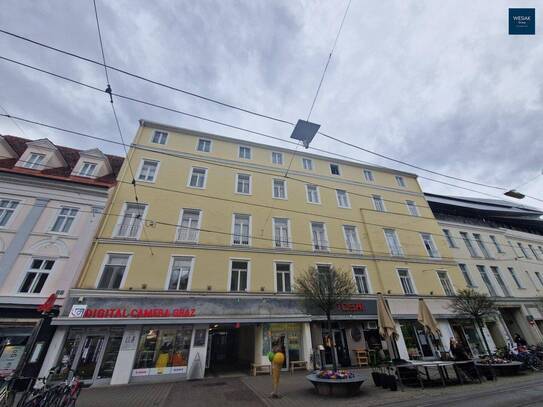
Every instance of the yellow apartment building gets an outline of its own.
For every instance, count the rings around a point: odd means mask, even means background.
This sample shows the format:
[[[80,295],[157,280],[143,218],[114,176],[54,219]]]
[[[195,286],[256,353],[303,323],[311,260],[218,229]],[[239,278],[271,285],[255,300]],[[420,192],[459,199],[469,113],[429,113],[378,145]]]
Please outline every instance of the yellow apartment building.
[[[49,366],[60,365],[60,377],[72,367],[86,382],[116,384],[187,377],[196,378],[266,364],[272,342],[281,344],[286,354],[286,365],[331,363],[330,337],[334,337],[341,366],[354,364],[354,351],[391,349],[378,335],[375,294],[384,293],[398,326],[398,351],[403,358],[434,358],[447,347],[452,332],[449,322],[455,318],[447,308],[448,299],[466,285],[414,174],[272,146],[140,120],[140,126],[118,178],[119,182],[76,287],[71,292],[62,315],[53,322],[59,326],[48,356]],[[309,268],[333,266],[352,273],[359,293],[336,310],[332,332],[323,327],[324,315],[305,309],[294,289],[295,275]],[[418,300],[422,296],[440,323],[442,338],[429,338],[416,321]]]

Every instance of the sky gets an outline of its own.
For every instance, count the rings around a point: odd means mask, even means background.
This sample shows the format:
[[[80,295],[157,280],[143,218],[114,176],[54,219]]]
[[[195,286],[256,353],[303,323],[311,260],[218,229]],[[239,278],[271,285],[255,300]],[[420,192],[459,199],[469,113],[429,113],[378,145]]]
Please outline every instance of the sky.
[[[427,169],[486,184],[510,189],[536,178],[518,190],[543,200],[543,151],[543,18],[536,13],[536,36],[508,36],[508,1],[353,0],[311,116],[326,134]],[[106,59],[109,65],[234,105],[293,122],[306,118],[349,0],[306,1],[284,0],[159,0],[152,2],[140,0],[97,1]],[[0,107],[14,115],[114,140],[120,140],[107,95],[0,60]],[[99,61],[101,56],[92,0],[2,0],[0,28]],[[110,84],[116,92],[288,140],[293,127],[214,104],[110,71]],[[0,55],[48,70],[105,89],[107,81],[101,67],[27,43],[0,33]],[[117,98],[115,102],[125,140],[131,142],[142,119],[285,147],[290,145],[233,129]],[[400,169],[454,185],[447,185],[419,177],[425,192],[501,198],[504,191],[455,181],[397,164],[317,135],[311,145],[375,164]],[[103,143],[21,122],[22,130],[7,118],[0,118],[0,134],[12,134],[34,139],[46,137],[55,143],[81,149],[98,147],[106,153],[125,154],[118,145]],[[516,202],[543,208],[543,202],[528,198]],[[533,7],[535,3],[518,0],[514,7]]]

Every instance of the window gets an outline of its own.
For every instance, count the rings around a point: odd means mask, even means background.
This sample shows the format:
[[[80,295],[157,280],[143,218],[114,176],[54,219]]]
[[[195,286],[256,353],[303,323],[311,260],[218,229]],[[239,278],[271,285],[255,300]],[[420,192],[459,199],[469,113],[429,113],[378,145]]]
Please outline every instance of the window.
[[[3,227],[7,225],[19,203],[19,201],[6,199],[0,199],[0,227]]]
[[[412,216],[420,216],[419,213],[417,206],[415,202],[411,200],[406,200],[406,204],[409,212]]]
[[[364,267],[360,267],[357,266],[353,267],[353,272],[357,289],[359,294],[369,294],[370,292],[368,277],[366,272],[366,268]]]
[[[450,296],[456,295],[455,294],[452,284],[446,271],[437,271],[438,277],[444,290],[445,294],[445,295]]]
[[[78,175],[81,176],[85,177],[89,177],[93,176],[95,170],[97,166],[97,164],[89,162],[84,162],[82,167]]]
[[[361,254],[362,250],[360,242],[358,236],[357,231],[355,226],[345,225],[343,227],[346,244],[347,249],[350,253]]]
[[[422,240],[428,254],[428,256],[434,258],[439,257],[439,253],[431,235],[432,234],[426,233],[421,233]]]
[[[288,219],[280,218],[273,218],[274,247],[279,248],[290,248],[290,242],[289,223]]]
[[[152,138],[152,143],[158,144],[162,144],[162,145],[166,144],[168,133],[161,131],[155,131]]]
[[[319,194],[318,187],[314,185],[306,185],[307,195],[307,201],[310,203],[320,204],[320,198]]]
[[[522,289],[523,287],[515,271],[512,267],[508,267],[508,270],[517,287],[517,288]]]
[[[325,228],[324,223],[312,222],[311,225],[312,234],[313,242],[313,246],[315,251],[328,251],[328,245]]]
[[[150,182],[154,182],[155,178],[158,168],[159,162],[151,160],[143,160],[141,166],[139,174],[137,179],[140,181]]]
[[[247,159],[251,159],[251,147],[241,146],[239,148],[239,158]]]
[[[542,246],[538,246],[539,250],[541,254],[542,256],[543,254],[543,247]]]
[[[52,232],[68,233],[73,222],[78,212],[77,208],[62,207],[51,229]]]
[[[131,203],[127,203],[122,217],[121,222],[118,228],[117,236],[121,237],[134,238],[138,238],[144,215],[146,208],[146,204]]]
[[[395,230],[393,229],[384,229],[385,236],[391,255],[396,256],[403,256],[403,251],[400,245],[400,243]]]
[[[313,169],[313,163],[311,159],[307,158],[302,158],[303,168],[306,170],[312,171]]]
[[[173,257],[168,285],[168,290],[187,290],[189,283],[190,275],[192,268],[193,257]]]
[[[480,273],[481,277],[487,288],[491,296],[495,297],[497,294],[495,290],[487,273],[485,266],[481,265],[477,265],[477,267]]]
[[[242,194],[251,194],[251,176],[248,174],[237,174],[236,187],[236,192]]]
[[[365,180],[368,182],[374,182],[374,178],[373,173],[371,170],[365,169],[363,171]]]
[[[454,239],[451,234],[450,230],[446,229],[443,229],[443,232],[447,242],[450,248],[454,248],[458,247],[455,245]]]
[[[249,265],[248,261],[236,261],[232,260],[231,263],[230,291],[247,291],[248,285],[248,269]]]
[[[347,192],[344,190],[336,190],[336,191],[338,206],[342,208],[350,208],[350,204]]]
[[[534,247],[530,244],[528,244],[528,246],[531,251],[536,259],[539,260],[541,259],[539,255],[536,251]]]
[[[406,184],[404,178],[401,176],[395,176],[396,181],[398,185],[398,186],[402,187],[406,187]]]
[[[197,209],[184,209],[182,210],[180,226],[178,230],[177,240],[183,242],[198,242],[200,223],[200,217],[201,211]]]
[[[525,270],[525,272],[533,287],[537,290],[539,291],[539,289],[537,289],[535,281],[533,279],[529,271],[527,270]]]
[[[413,285],[409,271],[406,269],[398,269],[397,271],[403,290],[406,295],[411,295],[415,294],[414,286]]]
[[[286,181],[283,179],[273,179],[273,198],[280,199],[287,199]]]
[[[505,296],[510,296],[510,293],[503,279],[499,270],[497,266],[491,266],[490,268],[504,295]]]
[[[291,292],[291,263],[275,263],[276,279],[276,286],[277,292]]]
[[[233,245],[250,245],[250,215],[236,214],[234,215],[233,240]]]
[[[475,240],[484,257],[488,259],[492,259],[492,257],[483,242],[480,234],[473,234]]]
[[[45,155],[36,153],[31,153],[30,158],[29,156],[28,160],[23,163],[23,167],[31,169],[39,169],[45,157]]]
[[[386,210],[384,202],[382,197],[378,195],[372,195],[373,202],[374,206],[374,209],[381,212],[385,212]]]
[[[460,234],[469,252],[472,257],[479,257],[477,252],[474,247],[467,233],[465,232],[460,232]]]
[[[332,175],[340,175],[340,169],[338,164],[330,164],[330,170]]]
[[[466,264],[459,264],[459,267],[461,271],[465,281],[468,287],[475,287],[475,284],[474,284]]]
[[[491,235],[489,236],[496,249],[498,253],[504,253],[504,252],[501,248],[501,247],[498,242],[495,236],[493,235]]]
[[[283,154],[280,152],[272,152],[272,163],[275,164],[279,165],[283,165]]]
[[[531,258],[528,253],[526,249],[522,243],[521,242],[517,242],[517,244],[520,249],[522,253],[525,258],[529,259]]]
[[[104,266],[97,288],[102,289],[116,289],[120,288],[123,280],[124,274],[126,270],[128,262],[130,256],[126,255],[108,254],[106,263]]]
[[[540,272],[536,271],[535,274],[541,286],[543,287],[543,278]]]
[[[201,168],[193,167],[191,170],[191,174],[189,180],[189,185],[190,187],[199,188],[205,188],[207,175],[207,169],[205,168]]]
[[[54,265],[55,261],[46,259],[33,259],[31,262],[30,267],[26,274],[23,282],[19,291],[19,292],[24,293],[40,293]]]
[[[199,139],[198,141],[197,150],[203,152],[210,152],[211,150],[211,140],[205,139]]]

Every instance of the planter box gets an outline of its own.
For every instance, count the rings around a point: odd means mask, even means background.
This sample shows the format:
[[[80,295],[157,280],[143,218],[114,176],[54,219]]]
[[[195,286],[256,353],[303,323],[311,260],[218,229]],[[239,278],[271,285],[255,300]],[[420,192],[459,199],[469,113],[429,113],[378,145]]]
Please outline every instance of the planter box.
[[[306,376],[306,377],[314,386],[319,395],[328,396],[333,396],[346,397],[353,396],[359,393],[360,387],[365,380],[360,376],[355,374],[355,378],[345,379],[324,379],[318,378],[315,374],[311,374]]]

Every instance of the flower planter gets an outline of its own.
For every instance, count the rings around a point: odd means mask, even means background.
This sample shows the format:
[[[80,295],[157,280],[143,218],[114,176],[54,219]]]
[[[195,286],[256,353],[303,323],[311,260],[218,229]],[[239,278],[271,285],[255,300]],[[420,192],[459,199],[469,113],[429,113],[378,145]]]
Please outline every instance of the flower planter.
[[[315,373],[305,376],[313,385],[319,395],[326,396],[351,397],[359,393],[360,387],[364,381],[361,375],[355,374],[348,378],[320,378]]]

